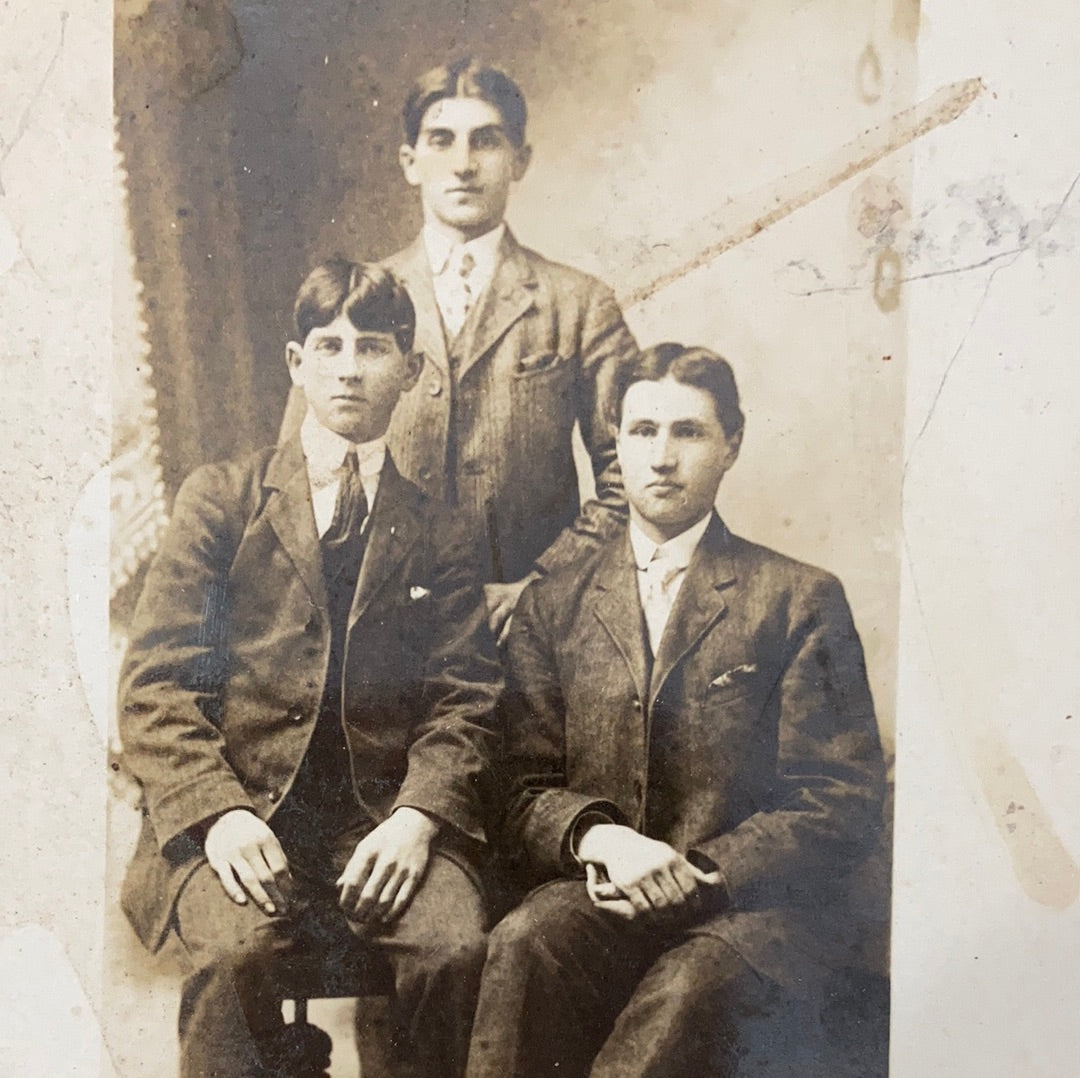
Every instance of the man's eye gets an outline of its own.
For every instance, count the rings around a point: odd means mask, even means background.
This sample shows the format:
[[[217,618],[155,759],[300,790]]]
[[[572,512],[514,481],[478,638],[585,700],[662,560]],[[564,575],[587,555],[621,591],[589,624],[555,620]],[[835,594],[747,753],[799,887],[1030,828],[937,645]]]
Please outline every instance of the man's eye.
[[[430,146],[440,149],[449,147],[452,142],[452,138],[448,133],[442,132],[430,132],[427,141]]]
[[[341,346],[339,341],[327,339],[320,342],[317,346],[317,350],[322,353],[328,353],[332,354],[340,351]]]
[[[473,140],[474,148],[487,150],[496,148],[502,143],[498,132],[487,131],[477,133]]]
[[[376,340],[370,340],[368,341],[360,341],[357,346],[358,353],[368,357],[381,357],[388,354],[390,349],[387,342]]]

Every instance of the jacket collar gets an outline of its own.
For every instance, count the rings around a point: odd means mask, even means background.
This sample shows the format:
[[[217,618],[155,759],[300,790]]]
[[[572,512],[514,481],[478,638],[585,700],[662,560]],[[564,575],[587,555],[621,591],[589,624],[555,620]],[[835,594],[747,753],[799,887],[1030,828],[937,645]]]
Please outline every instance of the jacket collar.
[[[715,511],[690,563],[669,618],[658,652],[650,666],[646,633],[637,582],[637,569],[628,531],[607,546],[594,579],[595,597],[594,612],[612,638],[627,663],[639,695],[650,710],[674,668],[727,609],[723,591],[736,580],[730,533]]]
[[[308,590],[313,603],[325,612],[328,608],[319,543],[311,503],[306,462],[298,434],[282,444],[271,457],[262,486],[269,492],[264,513]],[[349,618],[350,628],[364,612],[422,533],[419,515],[419,492],[400,476],[391,456],[387,454],[382,470],[368,528],[368,540]]]
[[[459,380],[502,338],[509,329],[533,304],[538,283],[526,251],[507,228],[503,233],[494,275],[479,304],[471,313],[454,344],[454,352],[460,357],[455,371]],[[450,374],[447,344],[435,295],[429,256],[421,233],[392,263],[394,270],[405,285],[413,302],[417,318],[416,347],[446,375]]]

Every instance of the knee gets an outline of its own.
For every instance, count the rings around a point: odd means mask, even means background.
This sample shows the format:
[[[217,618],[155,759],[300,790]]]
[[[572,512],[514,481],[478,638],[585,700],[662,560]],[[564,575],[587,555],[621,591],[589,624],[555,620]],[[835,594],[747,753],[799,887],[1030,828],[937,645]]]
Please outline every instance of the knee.
[[[216,963],[237,973],[262,969],[273,959],[280,946],[280,935],[271,924],[253,927],[222,943],[219,947]]]

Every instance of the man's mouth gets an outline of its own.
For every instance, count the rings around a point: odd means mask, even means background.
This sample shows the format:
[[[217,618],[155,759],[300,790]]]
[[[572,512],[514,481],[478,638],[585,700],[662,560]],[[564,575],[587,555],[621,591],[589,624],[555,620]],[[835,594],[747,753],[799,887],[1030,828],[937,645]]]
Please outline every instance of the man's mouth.
[[[660,481],[648,484],[647,489],[660,493],[671,493],[679,491],[682,489],[681,485],[676,483]]]
[[[448,189],[448,194],[469,195],[479,195],[482,191],[481,187],[471,186],[459,186]]]

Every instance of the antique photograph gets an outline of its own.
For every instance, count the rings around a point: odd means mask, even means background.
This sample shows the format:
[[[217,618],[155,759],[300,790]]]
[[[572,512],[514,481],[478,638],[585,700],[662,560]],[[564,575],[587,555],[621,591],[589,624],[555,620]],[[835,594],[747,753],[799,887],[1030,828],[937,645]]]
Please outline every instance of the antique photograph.
[[[109,862],[120,898],[107,945],[118,988],[112,1023],[152,1001],[160,1037],[123,1047],[187,1078],[380,1074],[481,1078],[887,1074],[891,796],[899,580],[898,527],[905,360],[897,235],[907,226],[910,177],[888,155],[965,104],[963,85],[919,109],[912,97],[914,12],[890,4],[736,5],[562,3],[118,4],[115,29],[116,134],[127,252],[116,281],[128,331],[114,357],[111,584],[116,690]],[[125,1073],[152,1073],[133,1055]]]

